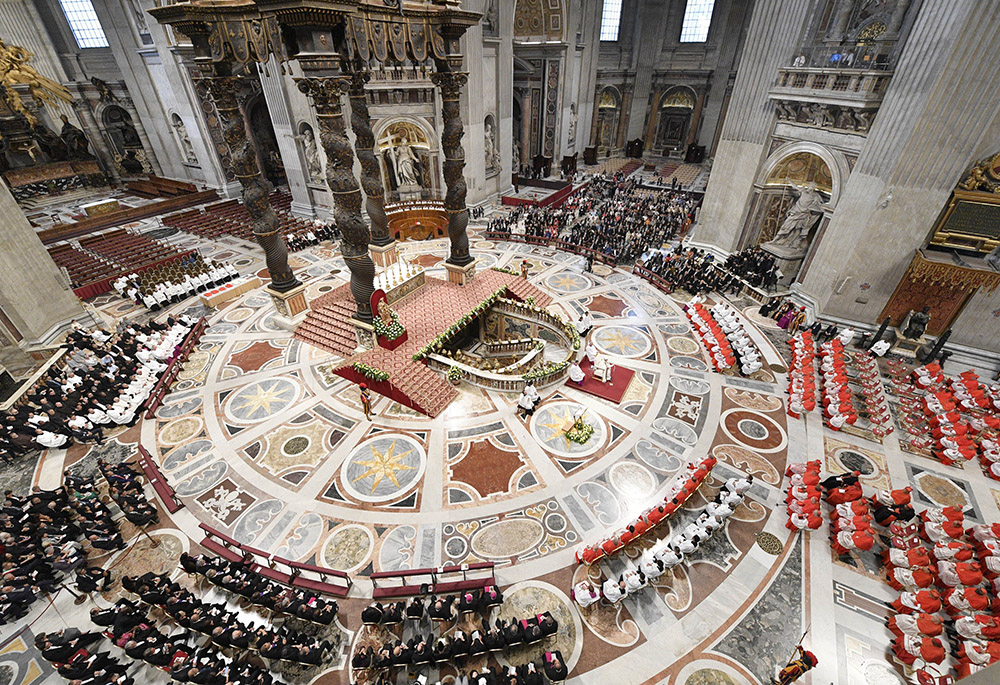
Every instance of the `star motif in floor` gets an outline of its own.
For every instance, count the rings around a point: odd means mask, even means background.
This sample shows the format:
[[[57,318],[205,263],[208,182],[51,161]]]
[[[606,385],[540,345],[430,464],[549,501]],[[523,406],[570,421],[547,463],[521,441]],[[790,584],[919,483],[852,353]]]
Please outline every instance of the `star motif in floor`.
[[[575,292],[583,289],[588,285],[587,281],[579,276],[572,274],[558,274],[548,279],[547,284],[554,289],[565,292]]]
[[[552,415],[553,420],[549,423],[541,423],[537,424],[542,427],[547,428],[551,431],[551,435],[545,440],[552,440],[562,436],[568,448],[571,442],[566,438],[566,434],[572,427],[576,419],[568,407],[563,407],[563,416]]]
[[[240,419],[251,420],[268,416],[277,410],[286,407],[296,393],[294,387],[289,383],[281,379],[259,382],[249,390],[234,399],[232,410]]]
[[[393,440],[388,449],[383,453],[378,452],[374,445],[370,445],[372,460],[357,460],[357,464],[368,467],[366,471],[351,481],[356,482],[373,476],[373,482],[371,488],[371,494],[375,494],[375,489],[384,478],[389,478],[398,489],[400,485],[396,475],[400,471],[415,470],[416,467],[401,463],[402,459],[413,453],[412,449],[398,455],[394,454],[397,441]]]
[[[610,331],[603,331],[598,333],[599,341],[602,347],[608,350],[624,355],[639,351],[642,347],[642,341],[635,335],[631,335],[624,332],[621,328],[616,328]]]

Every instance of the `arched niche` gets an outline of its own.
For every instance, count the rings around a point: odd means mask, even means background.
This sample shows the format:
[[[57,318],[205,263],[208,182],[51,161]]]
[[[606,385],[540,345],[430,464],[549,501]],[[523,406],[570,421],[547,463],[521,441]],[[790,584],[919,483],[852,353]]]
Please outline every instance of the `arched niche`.
[[[427,122],[417,117],[407,116],[399,116],[378,120],[373,130],[375,137],[375,151],[381,165],[386,197],[394,199],[417,199],[416,194],[422,199],[437,199],[440,194],[439,173],[439,152],[436,138]],[[400,192],[401,186],[411,197],[401,197]],[[416,181],[416,189],[413,183],[406,183],[407,176]]]
[[[696,92],[688,86],[674,86],[665,91],[661,96],[656,114],[657,122],[653,141],[653,149],[660,151],[666,156],[671,150],[683,148],[686,144],[692,123],[693,114],[698,100]]]
[[[597,104],[597,114],[595,126],[595,145],[602,151],[611,150],[617,147],[617,131],[621,114],[622,98],[621,93],[613,86],[606,86],[599,93]]]
[[[251,134],[250,138],[256,151],[259,165],[264,175],[271,183],[278,185],[286,183],[286,176],[282,157],[266,100],[260,92],[248,99],[245,108],[245,113],[248,120]]]
[[[109,141],[114,163],[120,175],[124,177],[136,176],[152,172],[142,141],[130,115],[123,107],[115,104],[107,104],[98,112],[106,137]]]
[[[804,189],[813,185],[823,200],[822,209],[807,234],[805,252],[794,273],[789,273],[790,268],[783,269],[788,283],[803,277],[830,220],[850,171],[846,157],[839,151],[814,143],[800,141],[777,146],[760,167],[754,187],[754,193],[740,242],[740,249],[770,242],[776,236]]]

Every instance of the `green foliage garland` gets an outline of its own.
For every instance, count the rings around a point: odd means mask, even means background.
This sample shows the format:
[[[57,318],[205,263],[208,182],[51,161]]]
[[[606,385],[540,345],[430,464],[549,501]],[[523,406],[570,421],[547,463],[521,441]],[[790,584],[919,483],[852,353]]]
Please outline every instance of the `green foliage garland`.
[[[367,378],[376,381],[388,381],[390,377],[389,373],[381,369],[360,362],[356,362],[351,366],[354,370]]]
[[[561,371],[569,366],[568,360],[563,362],[547,363],[533,369],[522,376],[523,380],[528,381],[537,380],[545,376]]]

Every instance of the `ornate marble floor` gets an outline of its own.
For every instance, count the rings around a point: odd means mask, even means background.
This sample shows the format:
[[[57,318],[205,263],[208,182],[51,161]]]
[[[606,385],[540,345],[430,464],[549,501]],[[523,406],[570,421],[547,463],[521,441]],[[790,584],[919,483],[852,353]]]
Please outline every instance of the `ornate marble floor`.
[[[801,634],[820,660],[811,683],[875,684],[904,682],[885,656],[891,635],[882,625],[884,600],[895,596],[864,558],[851,565],[832,559],[825,532],[793,537],[786,531],[781,478],[786,461],[823,458],[826,471],[861,470],[870,489],[913,484],[927,504],[960,503],[973,521],[1000,521],[1000,490],[972,464],[961,471],[901,450],[894,436],[879,444],[825,431],[817,414],[792,422],[783,411],[784,362],[773,341],[782,339],[771,322],[746,309],[748,328],[772,369],[756,381],[712,373],[679,305],[684,298],[664,295],[629,273],[599,265],[583,274],[583,260],[571,254],[472,238],[479,269],[530,261],[532,282],[554,296],[552,310],[573,318],[588,308],[595,318],[595,345],[636,374],[620,405],[562,386],[543,389],[544,402],[528,422],[516,417],[513,397],[462,385],[459,399],[434,420],[378,396],[374,422],[365,422],[355,387],[328,372],[335,357],[294,340],[274,324],[272,306],[256,291],[209,314],[210,326],[157,415],[96,449],[51,450],[39,460],[32,475],[12,474],[6,481],[55,487],[65,466],[89,468],[98,455],[124,459],[138,440],[152,452],[186,507],[162,522],[156,535],[169,543],[154,550],[138,545],[116,569],[170,568],[179,551],[196,548],[202,520],[257,548],[346,570],[358,579],[351,599],[340,603],[346,650],[359,640],[359,614],[371,587],[365,576],[376,571],[493,560],[507,598],[503,612],[550,610],[560,619],[559,646],[569,662],[573,683],[667,683],[680,685],[763,682],[789,657]],[[657,500],[686,463],[710,453],[718,456],[717,479],[749,470],[757,479],[747,504],[687,564],[615,607],[602,603],[579,612],[567,592],[588,570],[573,563],[574,548],[584,541],[595,541]],[[344,260],[327,245],[294,256],[293,263],[313,298],[346,281]],[[3,626],[3,656],[19,664],[9,683],[57,682],[58,678],[27,642],[11,636],[22,626]],[[64,594],[21,638],[68,623],[87,626],[85,611]],[[444,278],[445,240],[402,244],[404,255]],[[261,268],[251,247],[199,243],[204,254],[238,261],[244,271]],[[559,427],[583,406],[597,431],[584,446],[567,441]],[[310,676],[325,683],[350,682],[348,670],[332,669]],[[127,314],[131,307],[109,297],[98,304],[108,313]],[[763,531],[783,543],[770,553],[754,542]],[[618,574],[624,562],[615,559],[606,570]],[[672,524],[685,526],[689,511]]]

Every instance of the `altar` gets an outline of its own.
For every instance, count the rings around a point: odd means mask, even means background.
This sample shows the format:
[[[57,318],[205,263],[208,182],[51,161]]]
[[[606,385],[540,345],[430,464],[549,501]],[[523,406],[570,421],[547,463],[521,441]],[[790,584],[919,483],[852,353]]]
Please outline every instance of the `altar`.
[[[422,288],[426,282],[426,275],[423,267],[400,258],[382,270],[374,279],[374,290],[383,290],[386,294],[386,299],[389,305],[393,304]]]
[[[110,198],[100,200],[80,206],[88,217],[101,216],[107,214],[120,211],[121,207],[117,199]]]

